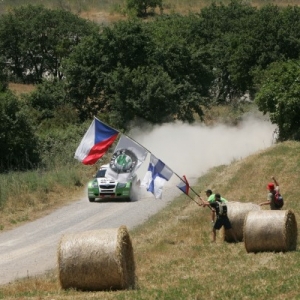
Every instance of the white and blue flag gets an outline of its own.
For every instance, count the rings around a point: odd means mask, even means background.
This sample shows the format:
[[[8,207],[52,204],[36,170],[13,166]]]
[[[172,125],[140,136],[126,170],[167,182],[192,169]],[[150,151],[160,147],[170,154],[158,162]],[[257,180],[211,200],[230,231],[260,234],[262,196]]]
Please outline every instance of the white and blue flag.
[[[126,136],[122,135],[119,140],[110,161],[108,170],[106,172],[106,177],[114,179],[121,183],[127,183],[134,175],[137,170],[145,160],[147,156],[148,152],[145,148]]]
[[[161,199],[162,197],[163,185],[164,187],[165,182],[169,180],[172,176],[173,175],[173,171],[168,167],[160,160],[156,158],[152,153],[151,155],[148,170],[143,180],[141,185],[147,187],[147,191],[152,192],[156,199]]]

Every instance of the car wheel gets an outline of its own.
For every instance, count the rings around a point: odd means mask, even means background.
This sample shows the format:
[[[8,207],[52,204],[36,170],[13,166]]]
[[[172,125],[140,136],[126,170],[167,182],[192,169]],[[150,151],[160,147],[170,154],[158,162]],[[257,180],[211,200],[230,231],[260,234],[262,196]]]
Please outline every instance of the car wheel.
[[[88,200],[89,198],[89,202],[95,202],[95,198],[90,198],[89,196]]]

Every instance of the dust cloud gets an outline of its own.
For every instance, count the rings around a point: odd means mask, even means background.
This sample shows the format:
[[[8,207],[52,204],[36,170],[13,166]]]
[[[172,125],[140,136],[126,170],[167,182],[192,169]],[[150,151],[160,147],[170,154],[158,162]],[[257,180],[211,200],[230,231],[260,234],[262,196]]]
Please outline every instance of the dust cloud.
[[[200,124],[188,124],[180,122],[150,127],[145,125],[138,128],[134,128],[128,135],[147,149],[151,153],[166,164],[175,173],[181,177],[186,174],[188,180],[199,177],[205,173],[211,168],[220,165],[226,165],[232,162],[246,157],[258,151],[262,150],[271,146],[273,142],[273,135],[276,125],[272,124],[268,119],[256,114],[244,116],[244,117],[237,127],[220,124],[210,127]],[[148,153],[147,159],[137,171],[138,177],[143,178],[147,170],[149,162],[150,156]]]

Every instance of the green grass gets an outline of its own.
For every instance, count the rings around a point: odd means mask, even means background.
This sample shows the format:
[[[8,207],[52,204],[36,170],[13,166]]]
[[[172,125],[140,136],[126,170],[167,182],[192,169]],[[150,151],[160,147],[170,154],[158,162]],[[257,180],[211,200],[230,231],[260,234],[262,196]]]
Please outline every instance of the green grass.
[[[258,253],[247,253],[243,241],[237,244],[227,243],[223,239],[220,231],[217,236],[217,243],[211,244],[210,209],[197,206],[191,199],[182,194],[163,210],[151,218],[145,223],[130,232],[136,264],[136,273],[138,280],[138,288],[134,290],[107,292],[82,292],[74,290],[64,290],[60,289],[56,270],[39,277],[25,279],[0,287],[0,299],[79,299],[117,299],[121,300],[134,299],[140,300],[165,299],[287,299],[300,299],[299,282],[299,270],[300,264],[299,245],[295,251],[283,253],[264,252]],[[300,208],[298,189],[300,181],[300,142],[286,142],[274,146],[241,160],[233,162],[227,166],[220,166],[212,169],[203,176],[199,178],[193,189],[199,192],[209,187],[219,191],[229,200],[242,199],[246,202],[260,203],[266,199],[266,185],[270,180],[271,175],[275,175],[278,180],[285,199],[285,209],[293,212],[298,221]],[[284,162],[277,165],[277,161]]]

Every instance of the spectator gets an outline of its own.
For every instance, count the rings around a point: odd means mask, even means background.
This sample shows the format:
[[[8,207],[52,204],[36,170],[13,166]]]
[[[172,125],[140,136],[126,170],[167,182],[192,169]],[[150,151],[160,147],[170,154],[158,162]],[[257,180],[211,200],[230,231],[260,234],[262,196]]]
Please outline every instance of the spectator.
[[[205,191],[207,197],[207,201],[210,203],[213,203],[215,200],[215,193],[214,195],[211,189],[209,189]],[[215,210],[212,210],[211,215],[211,221],[214,225],[215,219],[215,214],[216,216]],[[221,201],[226,203],[228,201],[225,198],[221,197]]]
[[[270,205],[270,209],[273,210],[281,210],[275,204],[275,193],[280,191],[279,184],[273,175],[271,178],[274,181],[269,183],[268,182],[267,189],[268,189],[267,200],[266,202],[263,202],[259,204],[261,206],[266,205]]]
[[[215,201],[211,202],[207,201],[203,201],[203,206],[208,206],[212,207],[215,211],[217,217],[213,227],[212,234],[212,242],[216,242],[216,230],[219,230],[223,225],[226,231],[227,229],[237,243],[238,241],[235,234],[235,233],[232,228],[230,221],[227,215],[227,207],[226,202],[222,201],[222,198],[220,194],[216,193],[215,196]]]

